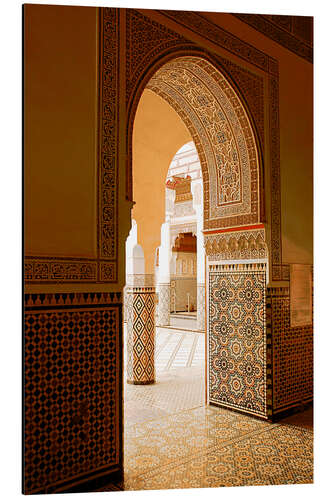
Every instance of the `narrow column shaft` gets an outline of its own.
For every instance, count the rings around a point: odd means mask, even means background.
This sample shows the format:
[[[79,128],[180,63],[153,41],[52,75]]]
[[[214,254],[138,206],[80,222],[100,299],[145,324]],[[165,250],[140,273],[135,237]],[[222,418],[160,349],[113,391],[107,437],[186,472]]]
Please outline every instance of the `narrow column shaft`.
[[[203,331],[205,330],[205,285],[203,284],[198,283],[197,286],[197,329]]]
[[[166,326],[170,324],[170,282],[165,284],[158,284],[156,288],[158,295],[158,300],[156,320],[158,326]]]
[[[128,301],[127,314],[127,382],[134,384],[151,384],[155,382],[155,368],[154,363],[155,341],[155,287],[146,286],[144,287],[128,287],[127,292]]]

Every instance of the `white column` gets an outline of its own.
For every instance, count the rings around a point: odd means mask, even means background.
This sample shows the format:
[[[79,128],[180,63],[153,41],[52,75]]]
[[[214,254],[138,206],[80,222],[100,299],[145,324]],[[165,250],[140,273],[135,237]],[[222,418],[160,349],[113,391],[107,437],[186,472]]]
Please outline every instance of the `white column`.
[[[202,191],[196,194],[196,201],[199,202],[195,206],[196,211],[197,215],[197,329],[204,331],[205,329],[205,298],[204,294],[205,288],[205,255],[203,229],[203,210]]]
[[[170,324],[170,263],[171,253],[170,230],[170,223],[168,219],[161,227],[161,245],[159,249],[159,264],[156,277],[156,290],[158,297],[156,320],[157,326],[166,326]]]

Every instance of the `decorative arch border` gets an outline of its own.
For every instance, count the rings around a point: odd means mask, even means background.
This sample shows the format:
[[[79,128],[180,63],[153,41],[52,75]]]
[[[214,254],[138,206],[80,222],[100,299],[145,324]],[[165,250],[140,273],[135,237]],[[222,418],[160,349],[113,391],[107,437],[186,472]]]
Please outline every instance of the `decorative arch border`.
[[[25,256],[25,284],[74,283],[118,283],[118,227],[117,223],[118,205],[118,171],[121,161],[118,157],[119,135],[119,105],[120,83],[120,60],[125,57],[126,66],[124,78],[126,82],[125,101],[127,112],[126,145],[127,155],[125,196],[128,201],[132,201],[131,159],[132,155],[131,128],[137,105],[143,90],[154,72],[169,60],[178,56],[194,55],[201,56],[218,67],[235,88],[251,122],[260,155],[260,173],[261,189],[260,212],[264,218],[263,184],[264,180],[263,157],[265,134],[269,145],[270,158],[269,162],[270,178],[271,204],[270,245],[272,280],[289,280],[289,266],[282,263],[280,170],[279,107],[279,76],[278,61],[206,19],[196,12],[170,11],[151,11],[153,16],[162,18],[160,23],[149,17],[150,11],[140,12],[134,9],[100,8],[100,30],[99,101],[97,225],[97,259],[86,259],[50,256]],[[239,63],[232,62],[227,56],[208,51],[190,40],[192,31],[240,59]],[[265,78],[267,87],[268,115],[267,132],[264,133],[264,117],[260,107],[264,97],[262,86]],[[188,31],[188,39],[163,24],[163,18],[177,24],[180,28]],[[263,72],[262,77],[241,65],[241,59]],[[126,38],[125,46],[120,50],[122,38]],[[123,20],[123,28],[119,28],[121,16]],[[155,38],[151,36],[152,30],[156,32]],[[134,69],[130,61],[135,61]],[[146,46],[142,41],[146,37]]]
[[[127,140],[128,148],[128,180],[131,187],[132,149],[132,135],[136,109],[142,93],[145,88],[154,92],[166,101],[177,113],[187,127],[196,146],[202,169],[204,197],[204,230],[260,223],[262,219],[260,172],[262,168],[260,149],[257,136],[247,110],[245,109],[236,89],[205,53],[187,50],[185,55],[179,55],[178,51],[158,60],[150,68],[133,98],[129,113],[128,134]],[[179,80],[174,85],[170,78],[164,78],[167,72],[183,71],[188,78],[191,74],[199,83],[207,94],[200,96],[213,100],[215,114],[213,123],[220,127],[223,122],[227,123],[226,129],[232,138],[237,156],[240,185],[239,190],[241,198],[231,203],[219,203],[218,195],[217,158],[221,153],[221,145],[216,142],[215,130],[208,134],[207,119],[205,106],[197,108],[190,102],[184,98],[185,91],[179,90]]]
[[[260,219],[259,172],[259,163],[256,143],[249,119],[235,91],[222,74],[211,64],[202,58],[190,56],[173,59],[160,68],[151,79],[146,87],[162,97],[174,108],[189,130],[196,145],[202,168],[204,189],[204,219],[205,229],[257,223]],[[229,157],[229,166],[234,176],[238,176],[238,199],[221,202],[219,198],[220,185],[217,162],[223,155],[228,156],[228,147],[233,149],[234,159]],[[229,137],[228,146],[223,145]]]
[[[142,11],[126,8],[126,63],[130,69],[129,60],[135,60],[135,71],[127,74],[132,77],[126,81],[127,89],[127,174],[126,197],[132,202],[132,190],[131,167],[132,145],[130,140],[136,107],[142,92],[153,73],[172,58],[191,55],[201,56],[216,66],[226,77],[237,91],[251,121],[260,155],[260,196],[260,212],[265,223],[265,206],[263,196],[264,175],[263,164],[264,136],[269,146],[269,167],[271,201],[270,208],[270,245],[271,277],[273,281],[289,279],[289,265],[282,265],[280,172],[279,89],[279,72],[277,60],[204,18],[195,12],[171,11]],[[200,36],[240,59],[239,63],[234,62],[226,55],[222,55],[206,49],[191,40],[191,34],[193,30]],[[264,89],[263,84],[266,88],[268,105],[265,111],[265,130],[263,112],[257,112],[257,104],[263,103]],[[180,31],[185,27],[186,31],[179,35],[176,28],[169,29],[168,24],[162,21],[170,18],[179,25]],[[240,64],[242,59],[254,67],[254,72]],[[135,29],[131,29],[131,23],[135,18]],[[151,35],[156,32],[159,42]],[[256,68],[263,72],[261,76],[256,72]],[[137,29],[141,24],[141,31]],[[142,38],[146,39],[143,44]]]

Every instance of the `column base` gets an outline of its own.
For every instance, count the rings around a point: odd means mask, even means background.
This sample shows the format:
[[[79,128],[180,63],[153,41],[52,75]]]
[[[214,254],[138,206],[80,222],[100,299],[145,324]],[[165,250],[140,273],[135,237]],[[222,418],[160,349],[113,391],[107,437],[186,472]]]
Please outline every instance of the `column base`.
[[[127,383],[133,385],[151,385],[155,383],[157,382],[155,380],[149,381],[135,381],[127,380]]]

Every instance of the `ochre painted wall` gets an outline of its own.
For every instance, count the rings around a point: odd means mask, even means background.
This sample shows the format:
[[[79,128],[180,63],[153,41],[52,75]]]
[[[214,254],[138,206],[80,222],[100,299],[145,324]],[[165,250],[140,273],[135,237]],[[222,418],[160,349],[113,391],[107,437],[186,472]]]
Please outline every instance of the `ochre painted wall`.
[[[96,191],[97,91],[97,9],[43,5],[25,5],[24,35],[25,49],[24,53],[25,69],[24,94],[25,166],[25,242],[27,255],[96,257]]]
[[[133,196],[135,203],[131,216],[136,220],[138,229],[138,243],[143,247],[145,259],[145,271],[148,275],[154,272],[154,260],[155,250],[160,244],[160,235],[161,225],[165,219],[165,186],[168,169],[173,157],[181,146],[192,140],[188,130],[178,115],[169,104],[150,90],[144,90],[137,109],[134,125],[133,138]]]
[[[281,197],[281,206],[282,258],[284,263],[312,263],[313,255],[313,129],[313,65],[255,30],[230,14],[204,13],[205,16],[213,22],[276,59],[279,63],[280,141]]]

